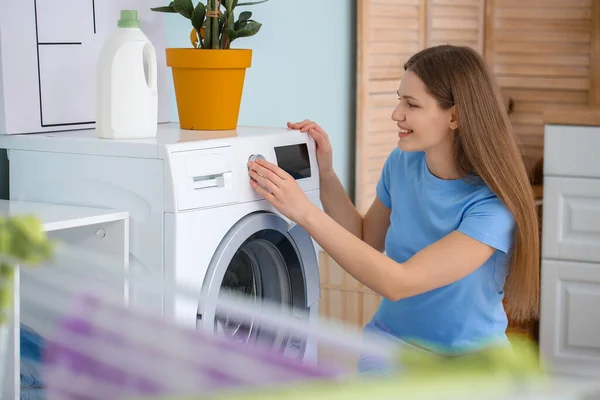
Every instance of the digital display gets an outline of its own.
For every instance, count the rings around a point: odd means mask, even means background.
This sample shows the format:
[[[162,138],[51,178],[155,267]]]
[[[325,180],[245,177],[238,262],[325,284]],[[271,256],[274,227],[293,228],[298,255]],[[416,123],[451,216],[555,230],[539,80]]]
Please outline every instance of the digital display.
[[[306,143],[276,147],[274,148],[278,166],[284,170],[297,180],[310,177],[311,176],[309,156],[308,148]]]

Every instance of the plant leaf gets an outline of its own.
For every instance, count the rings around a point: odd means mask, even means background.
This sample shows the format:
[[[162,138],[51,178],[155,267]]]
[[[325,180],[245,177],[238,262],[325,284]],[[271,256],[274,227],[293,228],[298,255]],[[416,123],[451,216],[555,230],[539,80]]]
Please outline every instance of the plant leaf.
[[[201,2],[199,2],[192,12],[191,19],[192,24],[197,31],[200,32],[202,27],[204,23],[205,17],[206,12],[204,4]]]
[[[264,3],[270,0],[263,0],[261,1],[248,2],[242,3],[238,3],[237,6],[246,6],[259,4]]]
[[[226,32],[230,42],[234,41],[238,36],[236,31],[230,28],[226,28]]]
[[[158,12],[173,13],[177,13],[177,11],[172,7],[173,2],[171,2],[171,4],[167,6],[164,6],[151,8],[152,11]]]
[[[256,21],[252,20],[250,20],[244,28],[236,32],[238,38],[243,37],[247,37],[252,36],[259,32],[260,28],[261,28],[262,24]]]
[[[228,10],[225,10],[219,19],[219,31],[220,35],[224,32],[223,30],[224,25],[225,27],[225,23],[227,20],[228,14]]]
[[[227,0],[222,3],[225,9],[230,11],[234,9],[235,5],[234,4],[234,0]]]
[[[245,11],[241,13],[240,14],[238,20],[239,21],[246,21],[250,19],[252,15],[252,12],[250,11]]]
[[[173,8],[180,14],[185,17],[191,20],[194,9],[194,7],[192,1],[193,0],[174,0],[173,3]]]
[[[234,25],[234,29],[237,31],[239,31],[243,29],[247,26],[248,22],[246,21],[238,21],[240,20],[236,21]]]

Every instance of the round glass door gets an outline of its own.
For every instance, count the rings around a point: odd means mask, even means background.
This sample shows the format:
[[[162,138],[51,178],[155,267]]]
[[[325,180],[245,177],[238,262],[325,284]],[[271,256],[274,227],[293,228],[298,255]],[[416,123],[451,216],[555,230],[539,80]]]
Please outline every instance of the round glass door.
[[[243,344],[259,343],[278,350],[291,357],[303,357],[307,338],[284,330],[263,326],[256,320],[249,317],[241,318],[218,311],[216,306],[219,294],[230,291],[243,296],[250,302],[256,304],[267,302],[288,310],[295,317],[307,320],[310,307],[318,297],[319,290],[318,271],[314,247],[309,235],[305,231],[294,228],[288,230],[288,223],[277,215],[262,212],[249,215],[237,223],[224,238],[212,259],[203,286],[203,302],[198,309],[199,319],[198,323],[204,328]]]
[[[285,259],[275,244],[268,240],[251,238],[243,244],[235,254],[226,271],[221,284],[221,291],[232,291],[247,297],[250,302],[257,303],[264,301],[276,303],[292,307],[292,285]],[[246,343],[257,340],[266,340],[277,346],[282,346],[286,343],[274,343],[277,338],[273,333],[261,331],[253,319],[247,320],[242,320],[217,313],[215,320],[215,331],[220,335],[224,335],[236,341]]]

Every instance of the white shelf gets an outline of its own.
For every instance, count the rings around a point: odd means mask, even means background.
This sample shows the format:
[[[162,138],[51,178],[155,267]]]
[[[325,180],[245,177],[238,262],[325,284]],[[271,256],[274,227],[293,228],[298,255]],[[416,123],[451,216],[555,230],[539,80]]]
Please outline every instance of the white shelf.
[[[125,271],[129,266],[129,212],[85,207],[43,203],[4,200],[0,200],[0,215],[7,217],[13,217],[23,215],[35,215],[41,222],[45,231],[49,233],[56,232],[62,241],[69,243],[99,252],[105,252],[115,260],[121,260],[121,266]],[[9,353],[6,360],[0,360],[4,365],[5,376],[0,376],[0,399],[20,399],[20,336],[21,314],[20,302],[21,294],[19,267],[17,268],[14,280],[14,289],[13,328],[9,335]],[[91,235],[91,230],[84,227],[97,226],[105,230],[106,239],[82,240]]]
[[[7,217],[12,217],[21,215],[34,214],[42,223],[45,231],[48,232],[85,226],[128,219],[129,213],[110,210],[85,207],[60,205],[54,204],[28,202],[5,200],[0,200],[0,215]]]

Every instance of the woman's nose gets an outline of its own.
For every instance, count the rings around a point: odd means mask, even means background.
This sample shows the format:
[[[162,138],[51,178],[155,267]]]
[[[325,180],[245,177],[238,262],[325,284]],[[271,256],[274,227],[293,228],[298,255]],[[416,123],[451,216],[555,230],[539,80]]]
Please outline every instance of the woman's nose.
[[[396,106],[392,113],[392,120],[397,121],[404,121],[405,119],[405,114],[401,107],[400,103],[398,106]]]

